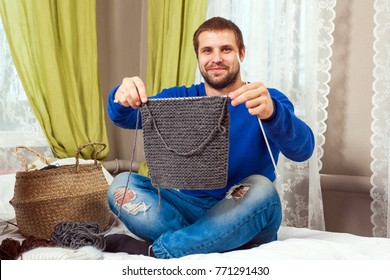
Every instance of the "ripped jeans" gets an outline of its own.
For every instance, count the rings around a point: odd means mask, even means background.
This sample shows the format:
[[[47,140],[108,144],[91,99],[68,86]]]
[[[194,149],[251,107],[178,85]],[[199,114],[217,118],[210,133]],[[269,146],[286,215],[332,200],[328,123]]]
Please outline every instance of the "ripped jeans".
[[[253,175],[244,180],[242,184],[251,186],[241,199],[234,199],[230,196],[220,200],[211,197],[205,198],[199,198],[171,189],[160,189],[160,198],[158,191],[152,184],[149,178],[132,172],[125,198],[123,196],[129,173],[125,172],[117,175],[112,183],[108,192],[108,199],[111,210],[117,215],[120,205],[122,205],[120,219],[130,231],[140,238],[153,242],[152,249],[157,258],[176,258],[191,254],[218,252],[223,252],[235,249],[250,242],[261,244],[276,240],[278,230],[280,226],[282,215],[280,198],[273,184],[265,177],[258,175]]]

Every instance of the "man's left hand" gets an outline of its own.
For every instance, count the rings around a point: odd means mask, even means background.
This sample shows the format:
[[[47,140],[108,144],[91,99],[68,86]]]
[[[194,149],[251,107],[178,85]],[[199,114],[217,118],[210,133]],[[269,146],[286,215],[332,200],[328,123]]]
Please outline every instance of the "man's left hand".
[[[249,113],[252,115],[257,115],[261,119],[267,119],[271,117],[274,111],[274,105],[271,97],[269,92],[262,82],[254,82],[252,83],[246,84],[234,91],[229,94],[229,96],[232,100],[232,105],[235,106],[244,103],[248,109]]]

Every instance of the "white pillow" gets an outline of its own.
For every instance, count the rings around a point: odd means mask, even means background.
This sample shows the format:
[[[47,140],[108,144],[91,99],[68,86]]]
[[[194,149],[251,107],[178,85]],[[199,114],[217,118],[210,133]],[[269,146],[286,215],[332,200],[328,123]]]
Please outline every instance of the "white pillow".
[[[0,175],[0,219],[7,221],[11,220],[15,217],[15,213],[14,209],[10,204],[9,202],[12,198],[14,194],[15,178],[15,173],[12,174]]]

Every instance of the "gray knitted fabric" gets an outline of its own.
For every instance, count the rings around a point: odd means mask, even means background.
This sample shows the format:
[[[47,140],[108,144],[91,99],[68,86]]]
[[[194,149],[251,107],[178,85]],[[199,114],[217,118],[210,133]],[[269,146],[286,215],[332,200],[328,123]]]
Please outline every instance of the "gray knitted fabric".
[[[192,189],[217,189],[226,186],[227,178],[229,140],[229,126],[228,97],[208,97],[168,98],[151,99],[145,104],[141,106],[145,157],[153,185],[158,188]]]

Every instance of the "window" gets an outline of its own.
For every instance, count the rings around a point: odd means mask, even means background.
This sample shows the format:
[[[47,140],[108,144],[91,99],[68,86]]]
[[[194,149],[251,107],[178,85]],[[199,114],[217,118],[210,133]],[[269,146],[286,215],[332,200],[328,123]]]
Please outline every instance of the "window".
[[[12,172],[20,168],[21,164],[14,154],[14,148],[18,145],[23,145],[37,149],[46,156],[53,157],[46,138],[39,123],[36,118],[30,106],[12,59],[6,35],[0,19],[0,163],[0,174]]]

